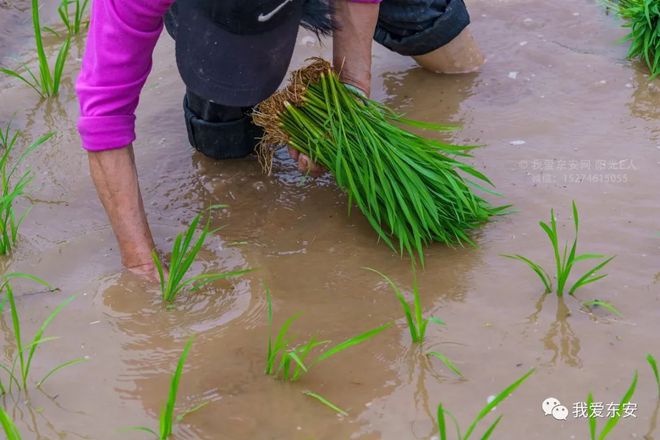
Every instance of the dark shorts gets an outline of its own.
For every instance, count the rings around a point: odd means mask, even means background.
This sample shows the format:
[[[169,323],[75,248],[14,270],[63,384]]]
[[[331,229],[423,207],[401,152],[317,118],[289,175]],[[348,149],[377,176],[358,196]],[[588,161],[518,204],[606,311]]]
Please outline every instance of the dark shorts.
[[[448,43],[456,37],[470,22],[469,14],[463,0],[383,0],[380,7],[380,12],[377,26],[374,36],[374,40],[389,49],[400,54],[411,56],[426,54]],[[176,2],[166,17],[167,30],[173,35],[176,31]]]
[[[380,13],[374,39],[387,48],[402,55],[414,56],[428,53],[448,43],[456,37],[470,22],[469,14],[463,0],[383,0],[380,7]]]
[[[469,24],[469,16],[463,0],[382,0],[378,22],[374,36],[375,40],[389,49],[400,54],[411,56],[426,54],[450,42]],[[207,156],[217,159],[223,159],[243,157],[253,151],[262,134],[261,129],[253,124],[249,113],[251,108],[237,108],[210,101],[187,90],[183,105],[190,144]],[[165,16],[165,24],[168,32],[175,40],[178,27],[178,3],[175,2]]]

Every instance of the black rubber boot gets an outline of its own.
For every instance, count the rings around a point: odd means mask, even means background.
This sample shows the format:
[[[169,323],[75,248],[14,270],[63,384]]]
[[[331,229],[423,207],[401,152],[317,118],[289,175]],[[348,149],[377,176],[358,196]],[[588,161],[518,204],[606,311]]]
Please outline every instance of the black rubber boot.
[[[211,102],[192,93],[187,91],[183,104],[186,125],[190,144],[206,156],[216,159],[227,159],[242,158],[254,152],[255,148],[263,134],[262,129],[254,124],[251,117],[252,107],[231,107]]]

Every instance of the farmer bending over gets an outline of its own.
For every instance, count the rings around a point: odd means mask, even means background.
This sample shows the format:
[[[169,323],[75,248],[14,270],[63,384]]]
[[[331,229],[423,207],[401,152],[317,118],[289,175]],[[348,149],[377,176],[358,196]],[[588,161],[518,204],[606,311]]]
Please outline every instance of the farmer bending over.
[[[216,159],[245,157],[253,151],[261,133],[248,116],[251,109],[274,92],[287,73],[300,24],[322,33],[328,33],[332,27],[326,2],[319,0],[176,0],[95,0],[93,4],[87,45],[76,87],[80,102],[81,117],[78,124],[83,146],[88,152],[91,175],[118,241],[124,266],[137,274],[155,280],[157,276],[151,256],[154,243],[141,198],[132,144],[135,139],[135,112],[141,90],[151,69],[151,55],[164,23],[176,42],[176,62],[187,89],[183,105],[189,141],[199,152]],[[334,0],[334,65],[342,66],[341,77],[344,82],[358,88],[368,95],[370,91],[372,38],[395,52],[414,57],[419,64],[433,72],[458,73],[475,71],[484,61],[468,30],[469,17],[463,0]],[[289,149],[301,171],[319,174],[320,168],[304,155]]]

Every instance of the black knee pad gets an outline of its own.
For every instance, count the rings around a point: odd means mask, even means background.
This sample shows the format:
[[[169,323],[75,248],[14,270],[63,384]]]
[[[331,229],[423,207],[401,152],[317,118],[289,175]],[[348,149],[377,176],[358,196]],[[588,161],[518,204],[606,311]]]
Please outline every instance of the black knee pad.
[[[198,96],[187,90],[183,104],[186,125],[190,144],[203,154],[215,159],[225,159],[242,158],[254,152],[255,148],[263,134],[262,129],[254,124],[250,114],[253,107],[234,107],[226,106],[212,102]]]

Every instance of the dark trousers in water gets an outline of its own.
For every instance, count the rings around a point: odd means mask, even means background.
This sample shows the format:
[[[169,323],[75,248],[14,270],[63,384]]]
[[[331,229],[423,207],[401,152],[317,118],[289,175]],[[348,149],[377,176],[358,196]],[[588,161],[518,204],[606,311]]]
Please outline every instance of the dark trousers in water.
[[[414,56],[428,53],[452,41],[470,22],[469,16],[463,0],[382,0],[379,17],[374,39],[387,48],[402,55]],[[186,125],[190,144],[204,154],[215,159],[242,158],[253,152],[262,133],[261,129],[253,124],[250,115],[252,107],[237,108],[210,101],[187,90],[183,104]],[[175,40],[178,23],[177,4],[175,1],[165,17],[165,24],[168,32]]]

